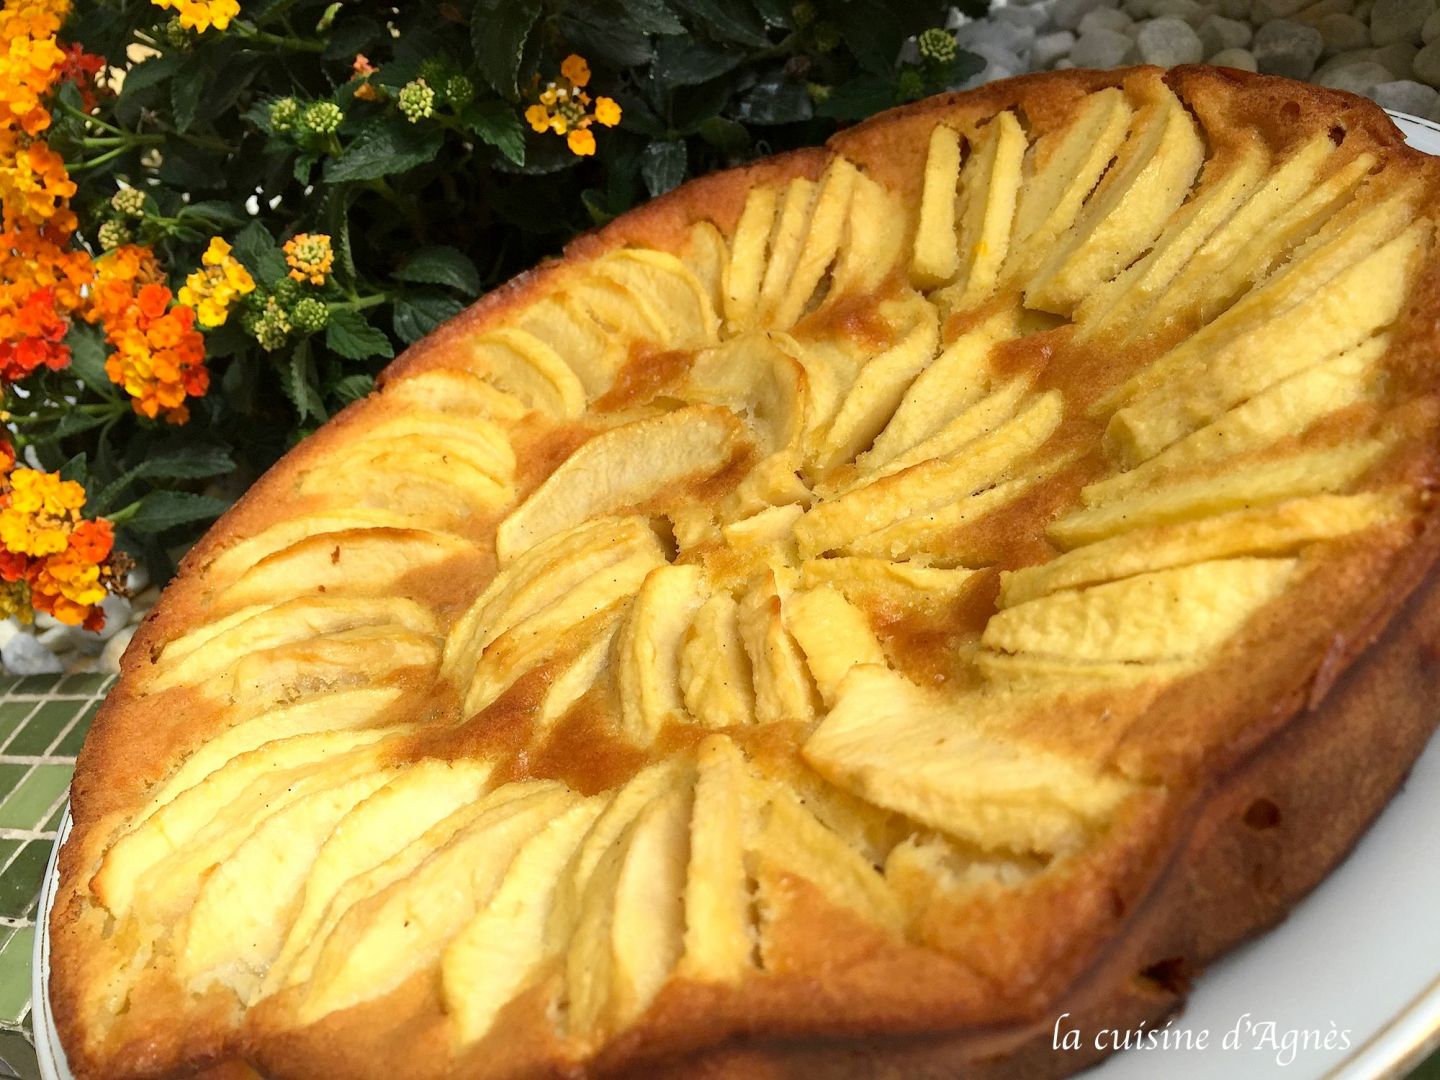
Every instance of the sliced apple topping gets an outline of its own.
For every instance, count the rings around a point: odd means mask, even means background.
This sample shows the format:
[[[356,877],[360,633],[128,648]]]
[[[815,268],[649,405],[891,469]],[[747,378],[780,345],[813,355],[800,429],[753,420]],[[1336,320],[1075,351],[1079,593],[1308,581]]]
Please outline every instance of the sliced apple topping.
[[[755,702],[751,664],[740,632],[738,604],[729,594],[715,593],[699,608],[682,646],[679,678],[686,710],[705,726],[720,728],[750,723],[755,715]]]
[[[727,328],[732,334],[752,327],[761,286],[766,271],[771,232],[774,226],[779,193],[774,186],[758,185],[750,189],[731,241],[730,257],[725,266],[722,282],[724,298],[724,315]]]
[[[932,289],[952,281],[959,271],[959,251],[955,240],[957,228],[957,191],[962,159],[963,138],[956,129],[942,123],[931,129],[923,175],[919,214],[910,268],[910,279],[917,288]]]
[[[710,302],[712,312],[719,316],[724,310],[724,299],[723,284],[730,256],[729,244],[723,234],[710,221],[700,221],[691,226],[678,256],[696,278]]]
[[[590,272],[614,283],[652,307],[658,318],[661,336],[654,340],[661,346],[671,348],[702,345],[716,340],[718,320],[706,288],[680,259],[668,253],[641,248],[624,248],[601,257],[589,267]]]
[[[833,705],[843,678],[855,666],[865,664],[885,666],[885,654],[864,613],[830,585],[821,586],[795,593],[785,605],[785,623],[804,653],[822,699],[827,707]]]
[[[1107,820],[1132,789],[1127,782],[1056,754],[1020,744],[989,730],[986,719],[998,710],[1028,707],[1023,699],[1013,702],[983,694],[959,695],[947,699],[927,693],[897,673],[878,667],[859,667],[846,678],[834,707],[804,745],[804,756],[821,774],[872,802],[986,849],[1045,854],[1074,850]],[[1046,707],[1043,696],[1028,706]]]
[[[1060,591],[1001,610],[988,621],[981,641],[985,646],[1001,651],[1101,662],[1143,662],[1179,659],[1208,653],[1234,634],[1261,606],[1280,595],[1295,574],[1295,559],[1241,557],[1200,562],[1147,573],[1081,589]]]
[[[640,587],[619,638],[617,676],[620,692],[620,716],[622,732],[632,741],[642,746],[650,744],[669,720],[685,715],[680,679],[681,653],[686,633],[697,610],[707,597],[703,572],[697,565],[665,565],[652,569]]]
[[[855,176],[850,209],[839,254],[832,273],[832,286],[826,298],[827,303],[849,297],[865,296],[876,292],[884,282],[892,277],[902,262],[910,227],[908,213],[894,194],[862,172]]]
[[[383,392],[384,401],[391,404],[406,404],[433,411],[457,415],[486,417],[501,422],[518,420],[529,411],[529,406],[519,398],[500,389],[480,376],[466,370],[447,368],[431,368],[386,383]]]
[[[507,327],[490,331],[460,346],[461,354],[456,359],[503,391],[515,396],[531,408],[550,415],[567,418],[576,416],[585,409],[586,401],[584,388],[574,372],[545,341],[520,329]]]
[[[1185,199],[1204,159],[1204,143],[1187,109],[1158,78],[1144,86],[1146,102],[1134,118],[1131,130],[1113,166],[1074,223],[1025,288],[1026,304],[1058,314],[1067,314],[1093,289],[1115,276],[1155,242],[1169,217]]]
[[[934,300],[946,311],[964,310],[989,296],[995,287],[1009,247],[1027,145],[1023,129],[1013,113],[1008,111],[998,114],[983,127],[959,175],[959,221],[955,236],[957,272],[946,287],[935,294]]]
[[[562,285],[560,290],[527,308],[518,321],[518,327],[545,344],[575,375],[587,396],[593,399],[606,393],[613,384],[616,374],[627,358],[627,349],[600,324],[580,301],[565,292]]]
[[[638,505],[683,485],[709,478],[746,449],[748,443],[739,420],[727,410],[706,406],[690,406],[660,416],[632,422],[596,435],[571,454],[522,504],[501,522],[496,535],[496,547],[502,563],[509,562],[535,545],[590,518]]]
[[[759,722],[812,719],[816,711],[816,690],[802,652],[785,624],[780,586],[773,571],[765,570],[753,578],[739,604],[737,622],[753,676],[754,694],[754,719]]]

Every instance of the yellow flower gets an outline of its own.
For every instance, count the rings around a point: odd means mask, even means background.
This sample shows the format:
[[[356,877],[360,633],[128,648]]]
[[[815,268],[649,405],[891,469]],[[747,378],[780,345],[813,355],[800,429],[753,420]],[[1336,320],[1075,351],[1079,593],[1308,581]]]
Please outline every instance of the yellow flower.
[[[550,115],[544,104],[533,104],[525,110],[524,116],[534,132],[543,133],[549,129]]]
[[[322,234],[299,233],[286,242],[283,247],[287,264],[290,268],[289,276],[294,280],[318,286],[323,285],[333,266],[333,253],[330,235]]]
[[[240,11],[238,0],[151,0],[154,5],[163,9],[176,10],[181,27],[203,33],[212,26],[219,30],[226,30],[230,22]]]
[[[236,299],[253,291],[255,287],[253,279],[244,266],[231,256],[231,246],[219,236],[212,238],[206,251],[202,256],[202,268],[190,274],[178,294],[179,303],[196,309],[197,317],[202,326],[213,328],[224,324]]]
[[[11,552],[33,556],[52,555],[65,551],[69,542],[69,534],[86,499],[83,487],[74,481],[62,480],[58,474],[21,468],[10,475],[11,490],[7,505],[0,513],[0,543]]]
[[[567,145],[571,152],[578,156],[589,156],[595,154],[596,144],[594,136],[588,129],[579,129],[570,132],[567,137]]]
[[[602,125],[608,127],[614,127],[621,121],[622,111],[620,105],[612,99],[607,97],[601,97],[596,100],[594,114],[595,120]]]
[[[561,74],[575,87],[583,87],[587,85],[591,77],[591,72],[586,60],[577,54],[571,54],[565,58],[561,65]]]

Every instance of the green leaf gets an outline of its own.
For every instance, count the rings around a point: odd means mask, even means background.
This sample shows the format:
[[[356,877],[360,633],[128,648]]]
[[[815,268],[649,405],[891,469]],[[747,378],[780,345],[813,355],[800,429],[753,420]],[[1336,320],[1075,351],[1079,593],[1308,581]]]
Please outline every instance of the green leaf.
[[[249,222],[248,216],[233,204],[219,200],[193,202],[183,205],[174,216],[184,221],[197,220],[197,224],[233,228]]]
[[[657,42],[654,70],[656,78],[660,83],[671,86],[686,86],[702,83],[731,71],[746,58],[742,51],[725,48],[699,39],[668,37]]]
[[[149,59],[127,70],[122,87],[122,96],[131,97],[157,85],[174,74],[180,68],[180,57],[174,54],[164,54]]]
[[[397,300],[394,307],[393,325],[396,335],[407,344],[415,342],[461,311],[464,305],[450,297],[437,294],[414,294]]]
[[[141,535],[153,535],[178,526],[214,519],[230,505],[224,499],[178,491],[154,491],[140,499],[137,510],[121,523],[124,528]]]
[[[88,476],[87,454],[82,451],[69,459],[58,469],[61,479],[84,484]]]
[[[106,415],[75,412],[66,412],[47,435],[32,438],[32,442],[55,441],[89,430],[100,425],[110,419]]]
[[[327,417],[318,387],[318,381],[308,342],[302,341],[295,348],[287,360],[282,360],[282,388],[302,421],[311,416],[322,423]]]
[[[332,393],[343,405],[365,397],[374,389],[375,381],[372,376],[363,374],[353,374],[337,380],[331,388]]]
[[[100,328],[73,323],[65,339],[72,353],[68,370],[87,388],[107,398],[114,398],[115,388],[104,369],[108,350]]]
[[[164,479],[198,479],[228,474],[236,468],[235,463],[226,448],[218,445],[190,445],[158,453],[151,453],[134,471],[135,478]]]
[[[861,75],[847,83],[834,87],[828,97],[814,108],[817,115],[840,120],[855,120],[862,119],[897,104],[894,81],[879,76]]]
[[[685,27],[665,0],[626,0],[620,9],[631,25],[640,33],[662,35],[677,35],[685,33]]]
[[[208,59],[198,54],[187,58],[170,83],[171,105],[176,131],[187,132],[193,124],[204,96],[205,86],[210,70]]]
[[[519,114],[514,107],[502,102],[488,101],[469,105],[460,117],[467,129],[487,144],[495,147],[510,161],[519,166],[524,166],[526,159],[525,127]]]
[[[684,180],[687,164],[686,144],[679,139],[662,142],[655,142],[647,145],[642,155],[641,175],[651,196],[658,196],[678,186]]]
[[[705,142],[719,150],[728,157],[741,157],[751,149],[752,141],[749,132],[742,124],[721,116],[714,116],[698,124],[697,133]]]
[[[561,21],[560,31],[563,36],[577,52],[587,57],[592,63],[617,68],[640,67],[650,63],[653,53],[651,41],[645,33],[616,19],[587,12],[583,14],[572,14]]]
[[[333,24],[322,59],[352,61],[356,53],[364,53],[385,34],[383,26],[375,20],[362,16],[342,16]]]
[[[763,48],[769,45],[764,24],[748,0],[674,0],[676,6],[683,12],[697,20],[717,38],[755,47]]]
[[[402,118],[392,117],[373,122],[362,129],[340,156],[327,161],[324,171],[324,179],[330,183],[349,181],[378,179],[394,173],[403,173],[432,160],[442,145],[442,133],[438,128],[412,124]]]
[[[397,279],[413,283],[442,285],[454,288],[470,297],[477,296],[481,288],[480,276],[470,258],[453,247],[437,246],[424,248],[415,252],[394,274]]]
[[[285,276],[287,269],[282,250],[262,223],[255,219],[237,234],[233,242],[234,255],[257,279],[266,283],[272,283]]]
[[[513,100],[519,97],[519,75],[527,50],[527,44],[540,13],[540,0],[477,0],[471,15],[471,35],[477,66],[495,91],[503,97]]]
[[[760,125],[773,125],[809,120],[813,113],[812,103],[803,85],[786,78],[783,72],[778,70],[754,85],[739,102],[735,117],[742,122]]]
[[[369,324],[360,313],[350,309],[340,308],[331,310],[326,329],[326,348],[345,359],[360,360],[375,356],[390,358],[395,354],[389,339],[383,332]]]

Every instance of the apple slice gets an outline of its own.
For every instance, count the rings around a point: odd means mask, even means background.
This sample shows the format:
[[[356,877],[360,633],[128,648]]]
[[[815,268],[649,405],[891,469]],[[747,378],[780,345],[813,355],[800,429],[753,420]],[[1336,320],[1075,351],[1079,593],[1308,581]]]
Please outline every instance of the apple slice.
[[[832,286],[826,297],[826,304],[875,293],[903,262],[909,227],[907,210],[892,192],[863,173],[856,173],[845,232],[832,274]]]
[[[249,653],[215,676],[200,689],[205,696],[241,706],[276,706],[318,694],[382,683],[406,671],[427,680],[438,667],[442,643],[432,634],[415,632],[393,625],[356,627]]]
[[[1293,555],[1309,544],[1403,519],[1407,513],[1404,499],[1390,493],[1365,493],[1356,495],[1317,495],[1297,498],[1267,506],[1238,509],[1209,518],[1125,532],[1066,553],[1049,562],[1015,571],[1002,571],[999,607],[1009,608],[1063,589],[1074,589],[1199,562],[1248,555]]]
[[[679,680],[685,708],[701,723],[713,729],[752,723],[755,706],[751,666],[739,628],[739,607],[729,594],[715,593],[698,610],[681,650]]]
[[[795,528],[802,555],[810,557],[843,547],[898,521],[955,503],[996,484],[1008,476],[1008,470],[1046,442],[1059,425],[1064,406],[1059,392],[1052,391],[1034,398],[1018,415],[989,434],[973,441],[953,458],[926,462],[873,482],[811,509]]]
[[[503,422],[518,420],[529,411],[529,407],[517,397],[499,389],[483,378],[469,371],[447,368],[432,368],[385,383],[383,400],[402,406],[407,405],[438,412],[463,416],[480,416]]]
[[[779,195],[775,186],[761,185],[750,189],[731,241],[730,252],[722,280],[724,297],[724,314],[726,325],[732,334],[747,330],[753,325],[762,282],[765,275],[771,233],[774,226]]]
[[[817,182],[797,176],[786,184],[769,238],[767,261],[755,307],[754,324],[759,327],[785,329],[785,325],[772,323],[776,310],[795,276],[806,244],[820,186]]]
[[[715,734],[702,741],[697,750],[697,766],[684,895],[685,931],[678,973],[686,978],[705,983],[733,984],[754,967],[751,898],[745,860],[745,846],[753,809],[750,805],[752,786],[743,756],[729,738]]]
[[[489,331],[457,347],[460,361],[499,389],[516,397],[532,409],[560,418],[574,418],[584,410],[586,403],[584,388],[570,367],[540,338],[514,327],[504,327]]]
[[[938,124],[931,130],[923,176],[919,215],[910,268],[910,280],[916,288],[929,290],[954,280],[959,271],[959,255],[956,241],[957,225],[957,191],[962,159],[962,137],[956,130],[944,124]]]
[[[942,568],[867,556],[843,556],[834,558],[808,559],[801,564],[801,584],[806,590],[828,585],[838,589],[847,600],[863,607],[884,599],[909,607],[948,602],[957,597],[972,584],[976,571],[965,568]]]
[[[193,685],[218,674],[251,653],[356,628],[391,626],[430,636],[438,633],[433,615],[413,602],[399,597],[357,598],[317,596],[305,597],[260,610],[229,629],[206,637],[202,647],[188,648],[186,638],[178,639],[162,653],[150,686],[156,690],[185,685]]]
[[[415,529],[371,528],[346,530],[310,536],[264,558],[216,596],[211,610],[225,611],[260,603],[273,603],[307,593],[352,596],[380,596],[397,594],[399,583],[407,577],[431,571],[448,562],[475,557],[475,546],[449,534]]]
[[[993,721],[1009,712],[1054,706],[1048,697],[1014,699],[979,693],[944,699],[931,696],[897,673],[877,667],[860,667],[849,673],[834,708],[805,743],[803,755],[821,774],[871,802],[990,851],[1061,853],[1078,849],[1105,824],[1132,789],[1126,781],[1053,753],[1023,745],[995,732]]]
[[[1013,112],[1005,111],[997,115],[983,127],[972,153],[960,173],[959,186],[961,210],[955,242],[958,250],[957,274],[953,282],[932,297],[947,312],[969,309],[993,293],[1008,251],[1028,140]]]
[[[1202,518],[1234,510],[1276,503],[1294,497],[1341,491],[1355,482],[1383,456],[1386,446],[1381,441],[1367,440],[1329,449],[1309,451],[1255,464],[1229,467],[1215,475],[1176,479],[1163,486],[1077,510],[1052,524],[1046,534],[1068,550],[1106,537],[1142,528]]]
[[[1132,338],[1152,331],[1183,315],[1207,321],[1267,272],[1316,227],[1357,186],[1374,163],[1373,155],[1361,155],[1323,180],[1322,173],[1331,160],[1336,146],[1327,134],[1316,135],[1280,162],[1228,221],[1218,228],[1174,277],[1168,289],[1154,295],[1145,311],[1139,314],[1129,333]]]
[[[922,441],[940,431],[947,423],[981,398],[990,388],[989,352],[996,343],[1021,336],[1020,309],[1006,307],[948,345],[916,378],[906,391],[899,405],[872,447],[856,460],[862,472],[879,469]]]
[[[1028,174],[1020,186],[1009,248],[1003,273],[1007,279],[1025,279],[1074,224],[1085,202],[1110,167],[1124,142],[1134,112],[1119,88],[1107,88],[1085,96],[1076,104],[1077,114],[1067,126],[1039,137],[1027,155]]]
[[[543,701],[534,722],[537,740],[541,737],[611,669],[614,643],[619,631],[621,619],[617,616],[598,626],[587,642],[576,651],[569,661],[558,667],[550,677]]]
[[[1031,391],[1033,379],[1023,376],[1009,381],[962,410],[940,429],[869,473],[866,479],[888,476],[927,461],[951,458],[964,447],[1013,419]]]
[[[738,629],[750,662],[755,696],[754,720],[761,723],[781,721],[808,721],[815,716],[817,697],[808,667],[799,648],[784,623],[781,598],[774,571],[767,569],[753,577],[738,607]]]
[[[747,419],[757,445],[770,454],[797,443],[807,424],[808,382],[806,370],[798,358],[799,346],[783,347],[781,335],[746,334],[697,353],[685,378],[686,399],[723,406]]]
[[[1113,690],[1117,688],[1138,692],[1139,688],[1158,689],[1179,678],[1193,673],[1204,664],[1201,658],[1139,662],[1125,661],[1087,661],[1029,653],[1010,654],[981,649],[970,657],[977,669],[993,687],[1008,692],[1056,695],[1063,693],[1083,692],[1088,688],[1099,690]]]
[[[395,510],[369,507],[357,507],[309,513],[277,522],[251,536],[240,539],[213,556],[205,563],[203,572],[207,581],[218,587],[235,579],[263,559],[312,536],[373,528],[423,528],[444,532],[443,525],[456,519],[453,505],[445,514],[432,517],[406,515]]]
[[[668,347],[693,347],[713,342],[717,339],[718,321],[705,288],[680,259],[666,252],[640,248],[622,248],[603,256],[588,267],[590,272],[615,283],[632,295],[645,298],[659,318],[663,334],[658,343]]]
[[[191,787],[181,790],[136,823],[107,850],[91,882],[91,892],[117,918],[128,914],[141,881],[154,865],[187,843],[189,839],[206,827],[219,811],[230,806],[257,777],[283,774],[288,770],[332,758],[369,745],[391,734],[394,729],[321,731],[277,740],[235,757]]]
[[[1089,504],[1144,490],[1167,475],[1217,462],[1227,457],[1263,449],[1286,438],[1300,435],[1321,418],[1362,401],[1375,399],[1380,389],[1380,360],[1389,348],[1389,336],[1381,335],[1276,382],[1203,427],[1180,439],[1135,468],[1087,486],[1085,498]]]
[[[1296,558],[1239,557],[1187,564],[1076,590],[1064,590],[999,611],[988,621],[981,643],[990,649],[1099,662],[1152,662],[1206,655],[1234,634],[1255,611],[1284,592],[1294,577]]]
[[[681,260],[700,283],[710,303],[712,311],[718,315],[724,311],[724,294],[723,285],[730,256],[729,246],[723,234],[710,221],[699,221],[691,225],[679,254]]]
[[[528,307],[519,317],[517,326],[543,342],[573,371],[588,398],[593,399],[606,393],[613,384],[616,373],[626,360],[626,349],[611,337],[579,302],[561,291]]]
[[[449,761],[427,759],[410,766],[343,817],[316,854],[283,944],[265,976],[257,996],[267,996],[292,983],[291,976],[302,953],[315,947],[349,905],[340,894],[352,881],[363,887],[369,875],[430,833],[434,843],[416,845],[423,855],[438,847],[466,818],[464,812],[476,812],[493,769],[489,762],[469,760]]]
[[[666,564],[649,571],[638,591],[618,640],[617,678],[620,694],[620,732],[638,746],[650,746],[668,721],[685,716],[683,697],[680,685],[680,656],[685,635],[708,590],[700,566]]]
[[[283,945],[293,909],[303,894],[314,859],[337,825],[353,808],[394,777],[393,771],[377,771],[305,796],[264,819],[259,826],[204,878],[192,908],[176,931],[176,974],[192,992],[202,992],[216,981],[233,991],[242,1002],[252,998],[268,965]]]
[[[351,427],[352,437],[344,446],[331,449],[326,459],[328,466],[338,466],[364,456],[374,456],[376,449],[400,443],[409,449],[439,450],[457,456],[498,483],[509,484],[513,479],[516,463],[514,452],[504,429],[500,424],[474,416],[460,417],[440,412],[429,412],[413,409],[401,415],[382,417],[367,425]]]
[[[553,819],[520,848],[492,896],[444,948],[441,963],[442,989],[446,1010],[455,1023],[460,1043],[471,1043],[488,1033],[501,1009],[531,982],[549,956],[544,950],[545,929],[554,899],[557,879],[604,805],[600,799],[591,799],[580,802]]]
[[[884,651],[865,614],[832,586],[822,585],[795,593],[785,604],[785,624],[804,653],[824,704],[828,707],[833,705],[841,682],[850,669],[861,664],[885,665],[887,661]]]
[[[468,681],[483,650],[507,631],[563,598],[591,577],[631,557],[647,557],[653,565],[663,561],[664,554],[655,532],[644,518],[602,518],[586,522],[545,540],[502,569],[449,631],[441,671],[456,685]]]
[[[854,190],[859,172],[851,162],[838,155],[833,157],[819,180],[802,244],[791,266],[782,274],[773,258],[762,285],[758,321],[767,328],[784,329],[793,326],[805,313],[838,253],[849,217]]]
[[[1171,215],[1185,199],[1205,157],[1204,143],[1188,110],[1158,77],[1144,83],[1145,105],[1135,114],[1130,132],[1112,168],[1073,224],[1025,287],[1026,305],[1067,316],[1088,293],[1117,275],[1154,243]]]
[[[502,566],[546,539],[595,516],[612,513],[711,477],[750,445],[740,421],[730,411],[712,406],[688,406],[659,416],[638,420],[600,433],[581,445],[518,507],[500,523],[496,536],[496,547]]]
[[[854,460],[857,454],[869,447],[894,414],[909,386],[934,358],[939,342],[939,328],[934,308],[918,299],[913,310],[913,321],[898,342],[864,364],[854,382],[845,394],[812,459],[814,466],[822,473]]]
[[[1270,156],[1257,135],[1233,156],[1214,156],[1206,163],[1196,194],[1168,222],[1152,249],[1129,268],[1082,300],[1075,312],[1081,341],[1109,327],[1128,327],[1155,298],[1162,295],[1211,236],[1247,204],[1266,177]]]
[[[407,519],[406,524],[434,520],[445,530],[454,531],[472,517],[486,517],[513,502],[515,491],[508,479],[497,479],[487,467],[475,461],[474,456],[440,441],[412,439],[401,449],[395,445],[359,444],[354,454],[342,454],[305,473],[300,485],[301,494],[338,506],[386,509]]]
[[[383,995],[414,973],[436,962],[449,942],[493,897],[521,847],[581,800],[557,783],[517,782],[518,794],[485,810],[405,875],[378,892],[356,902],[336,923],[319,950],[296,1017],[303,1025],[333,1012]]]

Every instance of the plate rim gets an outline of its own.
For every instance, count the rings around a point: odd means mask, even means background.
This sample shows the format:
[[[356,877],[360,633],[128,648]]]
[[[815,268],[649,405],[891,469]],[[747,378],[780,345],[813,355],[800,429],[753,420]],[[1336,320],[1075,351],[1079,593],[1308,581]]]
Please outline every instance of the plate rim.
[[[1440,1045],[1440,971],[1432,982],[1349,1055],[1325,1074],[1327,1080],[1372,1080],[1404,1076]],[[58,884],[58,854],[73,825],[68,798],[43,878],[36,911],[36,933],[32,956],[32,986],[31,1013],[37,1059],[42,1080],[74,1080],[53,1017],[48,996],[50,917]],[[1414,148],[1440,157],[1440,123],[1387,108],[1387,113]],[[1098,1077],[1103,1063],[1087,1073]]]

